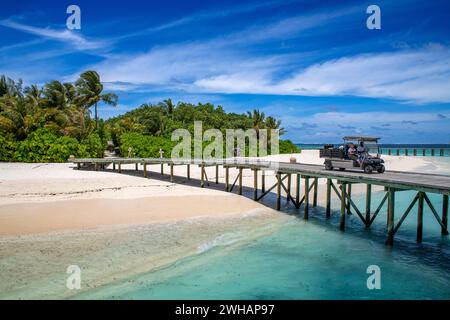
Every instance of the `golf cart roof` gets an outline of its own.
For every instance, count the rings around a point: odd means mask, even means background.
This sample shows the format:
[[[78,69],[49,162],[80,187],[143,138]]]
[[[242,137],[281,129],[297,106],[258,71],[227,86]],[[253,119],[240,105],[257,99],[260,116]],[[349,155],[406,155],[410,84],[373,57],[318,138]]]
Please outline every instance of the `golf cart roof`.
[[[361,136],[346,136],[343,138],[345,141],[349,141],[351,140],[356,141],[354,140],[359,141],[376,142],[380,139],[379,137],[375,137]]]

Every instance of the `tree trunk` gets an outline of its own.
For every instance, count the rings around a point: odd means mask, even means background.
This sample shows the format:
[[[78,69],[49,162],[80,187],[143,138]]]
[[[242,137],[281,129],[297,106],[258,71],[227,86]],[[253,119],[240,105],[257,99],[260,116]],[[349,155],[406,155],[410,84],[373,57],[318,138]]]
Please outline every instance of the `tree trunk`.
[[[97,104],[96,102],[94,107],[95,109],[95,115],[96,129],[98,129],[98,117],[97,108]]]

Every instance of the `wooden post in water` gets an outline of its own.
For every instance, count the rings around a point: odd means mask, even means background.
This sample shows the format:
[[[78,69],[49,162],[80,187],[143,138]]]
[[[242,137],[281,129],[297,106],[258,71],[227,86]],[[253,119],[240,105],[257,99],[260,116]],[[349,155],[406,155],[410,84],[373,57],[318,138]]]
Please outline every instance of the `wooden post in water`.
[[[417,149],[413,149],[413,155],[416,156],[417,156]]]
[[[215,169],[216,176],[215,183],[218,184],[219,182],[219,165],[216,164],[215,168],[216,170]]]
[[[187,164],[187,179],[190,180],[190,164]]]
[[[300,184],[301,176],[300,174],[296,174],[296,208],[298,209],[300,206]]]
[[[418,205],[418,212],[417,231],[417,236],[416,240],[418,243],[422,243],[423,233],[423,215],[424,201],[424,197],[423,192],[419,192]]]
[[[371,184],[367,184],[366,187],[366,206],[365,213],[366,215],[365,220],[366,227],[369,227],[371,212],[371,196],[372,186]]]
[[[390,187],[388,190],[388,206],[387,227],[387,236],[386,245],[393,245],[394,235],[394,227],[395,207],[395,189]]]
[[[258,180],[258,176],[257,171],[259,170],[255,169],[253,170],[254,172],[254,184],[253,197],[255,201],[257,200],[258,192],[257,186]]]
[[[400,154],[400,152],[398,148],[396,151],[396,155],[399,156]]]
[[[444,156],[444,150],[442,149],[440,149],[440,156]]]
[[[291,175],[289,172],[287,179],[287,197],[286,202],[289,202],[290,198],[291,190]]]
[[[116,169],[115,163],[113,161],[113,171],[117,170]]]
[[[318,190],[318,178],[316,178],[318,177],[314,178],[314,185],[313,202],[313,207],[316,207],[317,206]]]
[[[448,215],[449,199],[449,195],[443,195],[443,200],[442,219],[442,223],[445,228],[443,226],[441,231],[442,235],[448,235]]]
[[[135,166],[135,170],[138,171],[138,163],[136,163]]]
[[[425,156],[426,156],[426,149],[423,149],[422,151],[422,155]]]
[[[388,149],[388,155],[391,155],[392,151],[391,153],[391,149]]]
[[[350,183],[348,183],[347,199],[346,208],[347,214],[351,215],[351,206],[350,202],[352,191],[352,184]]]
[[[431,149],[431,156],[434,156],[435,154],[435,150],[433,149]]]
[[[147,165],[145,162],[143,165],[143,173],[144,177],[147,177],[148,173],[147,175]]]
[[[276,174],[277,180],[277,194],[276,209],[279,210],[280,210],[281,206],[281,173],[277,172]]]
[[[346,207],[346,197],[347,199],[346,193],[347,187],[345,182],[342,182],[341,187],[341,201],[340,220],[340,230],[343,231],[345,230],[345,225]]]
[[[229,167],[225,167],[225,191],[228,192],[229,192]]]
[[[173,163],[170,163],[170,181],[173,182],[174,178],[174,173],[173,169],[174,167]]]
[[[305,189],[304,200],[304,219],[308,219],[309,217],[309,177],[307,176],[305,176],[305,184],[304,191]]]
[[[242,177],[243,169],[241,166],[239,169],[239,181],[238,194],[241,195],[242,195]]]
[[[162,162],[161,164],[161,175],[165,174],[164,173],[164,167]]]
[[[328,178],[327,181],[326,198],[326,217],[329,218],[330,218],[331,214],[331,186],[332,180]]]

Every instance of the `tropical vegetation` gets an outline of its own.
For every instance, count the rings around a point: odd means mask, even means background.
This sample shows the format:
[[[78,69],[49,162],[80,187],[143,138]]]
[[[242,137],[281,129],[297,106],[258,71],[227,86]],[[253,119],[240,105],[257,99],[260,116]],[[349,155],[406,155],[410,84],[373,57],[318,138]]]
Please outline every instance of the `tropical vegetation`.
[[[124,114],[105,121],[98,116],[98,107],[104,105],[116,106],[119,98],[113,93],[105,93],[98,73],[94,71],[85,71],[74,83],[68,82],[52,81],[40,87],[36,85],[24,86],[22,80],[16,81],[4,76],[0,77],[0,161],[47,162],[65,162],[70,156],[81,157],[103,157],[108,141],[112,141],[118,153],[124,156],[157,157],[161,148],[168,156],[176,143],[170,139],[174,129],[184,128],[193,133],[194,121],[202,121],[203,129],[217,128],[224,132],[227,129],[243,129],[254,128],[258,134],[261,129],[278,129],[281,135],[285,130],[281,126],[281,121],[269,116],[258,110],[254,110],[245,114],[227,113],[222,106],[215,106],[209,103],[196,105],[183,102],[173,103],[170,98],[158,104],[144,104],[137,108]],[[280,140],[280,153],[299,152],[296,146],[288,140]]]

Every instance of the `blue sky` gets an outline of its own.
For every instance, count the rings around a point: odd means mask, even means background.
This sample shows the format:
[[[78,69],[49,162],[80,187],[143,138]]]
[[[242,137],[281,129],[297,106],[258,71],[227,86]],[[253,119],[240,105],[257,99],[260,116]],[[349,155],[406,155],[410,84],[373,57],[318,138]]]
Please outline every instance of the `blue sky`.
[[[222,105],[227,111],[240,113],[255,108],[281,119],[287,131],[286,137],[296,142],[311,143],[335,142],[345,134],[379,135],[384,143],[449,143],[450,136],[450,3],[446,1],[308,1],[304,0],[280,1],[270,0],[248,1],[119,1],[16,1],[2,2],[0,17],[0,73],[16,79],[22,78],[26,84],[42,84],[50,80],[73,81],[83,70],[94,69],[100,73],[106,89],[119,94],[119,104],[116,108],[102,107],[99,115],[106,118],[123,113],[145,103],[156,103],[170,97],[173,101],[208,102]],[[369,30],[366,26],[366,7],[376,3],[381,9],[381,30]],[[81,8],[81,30],[67,30],[67,6],[75,4]]]

